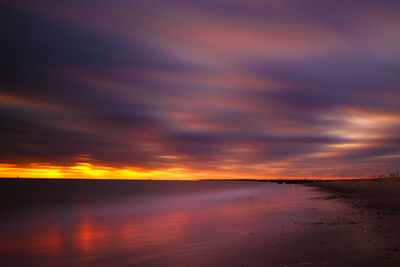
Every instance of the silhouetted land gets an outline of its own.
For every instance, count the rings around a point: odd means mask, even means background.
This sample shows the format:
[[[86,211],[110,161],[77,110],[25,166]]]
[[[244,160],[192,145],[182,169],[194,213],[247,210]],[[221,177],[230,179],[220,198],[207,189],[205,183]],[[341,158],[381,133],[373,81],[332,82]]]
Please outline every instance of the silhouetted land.
[[[295,184],[310,183],[319,182],[323,180],[317,179],[202,179],[199,181],[207,181],[226,182],[228,181],[233,182],[247,181],[254,182],[268,182],[282,184]]]

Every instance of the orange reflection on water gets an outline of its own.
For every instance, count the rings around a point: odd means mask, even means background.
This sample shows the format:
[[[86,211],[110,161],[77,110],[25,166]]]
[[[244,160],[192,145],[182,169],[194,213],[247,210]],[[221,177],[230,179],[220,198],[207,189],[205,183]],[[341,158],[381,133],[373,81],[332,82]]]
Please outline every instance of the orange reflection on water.
[[[34,249],[42,251],[45,253],[56,255],[61,250],[62,246],[62,240],[63,238],[61,234],[57,224],[53,223],[54,224],[50,224],[48,228],[40,231],[35,232],[31,233],[35,236],[32,238],[32,242],[31,246],[36,248]]]
[[[75,237],[74,240],[73,245],[75,249],[84,253],[93,250],[100,245],[109,243],[110,233],[110,229],[106,228],[107,224],[101,219],[96,219],[92,217],[85,202],[81,206],[79,214],[80,214],[79,218],[73,228],[75,232],[74,232],[73,236]]]
[[[155,246],[159,246],[167,242],[175,242],[176,240],[183,239],[184,237],[185,224],[187,223],[186,216],[183,213],[177,212],[173,213],[168,213],[143,217],[139,216],[133,216],[122,218],[118,224],[122,227],[116,229],[118,240],[116,242],[124,246],[129,250],[142,249],[150,248]]]
[[[77,237],[77,244],[79,245],[80,249],[85,251],[90,250],[93,248],[93,244],[94,232],[92,228],[91,223],[86,219],[87,220],[83,220],[78,228]]]
[[[27,251],[28,253],[41,254],[45,254],[48,256],[57,256],[63,247],[63,240],[65,237],[61,233],[57,223],[51,223],[43,227],[39,227],[29,230],[27,233],[26,229],[22,234],[23,240],[21,237],[17,238],[12,234],[14,233],[3,234],[0,243],[0,255],[3,254],[12,253],[16,251]]]
[[[218,258],[217,252],[222,248],[228,251],[233,242],[240,243],[247,242],[250,233],[267,232],[272,237],[271,229],[278,229],[280,225],[300,212],[299,219],[310,215],[304,215],[304,208],[319,204],[309,199],[310,190],[288,185],[280,186],[254,182],[251,187],[246,184],[230,187],[221,182],[211,183],[211,187],[222,187],[218,190],[194,191],[188,187],[204,185],[193,182],[182,185],[182,191],[168,195],[150,195],[135,198],[87,202],[82,198],[78,198],[81,202],[60,206],[48,207],[50,211],[27,214],[24,220],[17,219],[18,227],[11,220],[9,226],[2,224],[0,235],[10,227],[15,230],[0,243],[0,258],[23,265],[32,262],[41,267],[45,261],[50,266],[67,266],[69,261],[78,265],[103,266],[123,266],[147,263],[157,265],[180,266],[191,262],[194,258],[205,261]],[[17,258],[22,252],[23,258]],[[244,248],[249,248],[247,243]]]

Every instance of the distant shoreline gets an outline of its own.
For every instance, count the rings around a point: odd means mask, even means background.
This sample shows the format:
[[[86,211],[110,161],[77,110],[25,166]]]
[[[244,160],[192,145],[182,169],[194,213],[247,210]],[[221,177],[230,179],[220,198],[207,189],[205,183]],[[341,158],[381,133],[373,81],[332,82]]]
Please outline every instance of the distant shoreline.
[[[69,180],[73,181],[80,180],[106,181],[223,181],[227,181],[231,182],[240,181],[262,182],[283,183],[308,183],[330,181],[335,181],[358,180],[372,180],[393,179],[400,178],[398,177],[372,177],[350,178],[290,178],[284,179],[280,178],[272,179],[214,179],[210,178],[200,179],[142,179],[113,178],[78,178],[80,177],[72,178],[47,178],[25,177],[0,177],[0,181],[11,180],[13,181],[18,180]]]

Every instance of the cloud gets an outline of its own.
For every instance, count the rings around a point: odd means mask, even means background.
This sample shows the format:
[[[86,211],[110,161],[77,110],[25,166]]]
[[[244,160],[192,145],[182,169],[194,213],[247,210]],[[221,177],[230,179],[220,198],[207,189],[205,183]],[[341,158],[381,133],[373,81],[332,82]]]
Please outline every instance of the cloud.
[[[242,174],[283,177],[368,175],[372,173],[388,172],[395,168],[400,154],[398,137],[400,106],[398,102],[400,81],[397,74],[400,70],[397,28],[400,24],[399,5],[394,1],[339,1],[321,4],[317,1],[185,1],[178,0],[164,1],[39,1],[19,1],[5,1],[2,5],[1,28],[4,41],[0,47],[5,56],[0,64],[4,74],[0,79],[0,120],[2,127],[0,139],[2,163],[26,165],[33,162],[61,166],[74,166],[83,159],[91,164],[113,168],[175,169],[180,168],[198,173]]]

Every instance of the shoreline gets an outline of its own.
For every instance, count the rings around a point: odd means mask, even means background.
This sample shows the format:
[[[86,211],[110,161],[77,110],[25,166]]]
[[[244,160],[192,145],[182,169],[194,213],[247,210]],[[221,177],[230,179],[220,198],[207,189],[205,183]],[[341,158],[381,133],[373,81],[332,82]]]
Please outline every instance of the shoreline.
[[[324,181],[313,183],[306,185],[318,188],[331,194],[333,199],[344,199],[351,202],[358,207],[381,209],[390,209],[394,211],[400,210],[400,178],[379,178],[375,179],[344,180]],[[397,213],[393,215],[397,215]]]
[[[353,259],[353,266],[360,266],[356,263],[366,266],[400,266],[400,178],[389,178],[385,179],[379,178],[380,179],[333,181],[327,181],[305,185],[323,191],[329,195],[323,200],[330,201],[337,201],[355,210],[350,214],[343,214],[343,220],[350,223],[345,227],[350,232],[355,228],[362,231],[359,247],[371,247],[370,253],[363,255],[358,255],[358,258]],[[336,248],[339,258],[344,249],[342,248]]]

